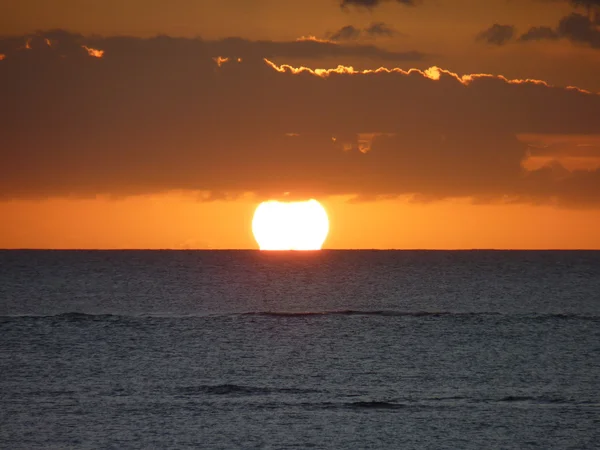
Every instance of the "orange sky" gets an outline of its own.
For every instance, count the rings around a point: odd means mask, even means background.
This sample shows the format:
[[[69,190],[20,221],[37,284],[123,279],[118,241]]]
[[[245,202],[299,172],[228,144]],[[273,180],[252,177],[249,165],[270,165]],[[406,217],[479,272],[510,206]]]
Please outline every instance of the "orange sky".
[[[425,0],[410,8],[389,0],[372,9],[340,8],[340,0],[180,0],[169,2],[143,0],[93,2],[32,0],[26,3],[15,1],[0,20],[0,97],[5,99],[0,114],[0,248],[257,248],[251,233],[252,213],[260,201],[290,192],[294,198],[316,198],[327,208],[332,226],[324,248],[518,249],[600,249],[600,79],[600,19],[568,1]],[[405,73],[321,76],[274,69],[261,58],[296,67],[331,68],[343,63],[360,69],[399,68]],[[506,78],[543,80],[547,85],[508,82]],[[541,26],[548,37],[531,39],[524,37]],[[221,68],[211,58],[215,56],[231,57]],[[300,36],[314,36],[323,42],[297,42]],[[143,39],[159,34],[187,40]],[[421,72],[434,65],[452,72]],[[459,78],[471,74],[491,74],[485,78]]]
[[[57,199],[42,201],[13,201],[0,204],[2,216],[11,219],[0,222],[0,248],[101,248],[202,249],[257,248],[251,232],[251,219],[257,203],[251,198],[240,201],[219,201],[201,204],[189,195],[175,193],[168,195],[147,196],[116,200],[79,200]],[[348,248],[464,249],[481,248],[510,249],[554,249],[587,248],[600,249],[600,210],[563,210],[552,207],[471,205],[460,202],[438,202],[431,204],[416,204],[405,201],[385,201],[352,203],[346,198],[327,198],[322,201],[330,218],[330,233],[323,248],[343,249]]]

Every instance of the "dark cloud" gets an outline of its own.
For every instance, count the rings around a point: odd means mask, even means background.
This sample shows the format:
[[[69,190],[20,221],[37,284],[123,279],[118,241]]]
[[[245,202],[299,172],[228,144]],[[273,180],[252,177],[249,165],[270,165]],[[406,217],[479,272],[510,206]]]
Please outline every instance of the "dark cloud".
[[[481,32],[476,36],[476,40],[485,42],[489,44],[499,45],[497,46],[503,45],[510,41],[513,37],[515,33],[515,27],[510,25],[505,25],[495,24],[487,29]]]
[[[589,11],[600,8],[600,0],[537,0],[538,2],[553,3],[566,3],[570,4],[574,8],[585,8]]]
[[[394,28],[387,24],[383,22],[373,22],[364,30],[367,35],[374,37],[381,36],[391,37],[399,33],[394,29]]]
[[[60,30],[54,30],[49,32],[37,33],[29,36],[0,38],[0,53],[17,57],[23,57],[22,47],[28,46],[37,53],[50,57],[59,53],[69,52],[75,55],[86,55],[83,45],[92,47],[100,45],[113,55],[130,52],[136,54],[148,52],[159,52],[166,57],[189,55],[189,56],[208,55],[212,56],[229,55],[236,58],[302,58],[315,59],[360,57],[392,62],[417,61],[427,58],[425,54],[414,50],[403,52],[385,50],[373,45],[353,44],[340,45],[336,43],[310,39],[303,39],[285,42],[271,41],[252,41],[237,37],[233,37],[215,41],[205,41],[198,39],[176,38],[161,36],[151,39],[141,39],[120,36],[107,38],[95,37],[85,38],[78,34],[73,34]]]
[[[576,148],[578,136],[600,135],[600,96],[573,89],[554,88],[540,82],[511,82],[499,77],[473,75],[462,78],[435,68],[426,72],[391,70],[358,73],[342,68],[327,73],[279,67],[257,57],[260,50],[292,53],[290,45],[259,44],[237,39],[209,43],[192,39],[59,36],[48,46],[42,33],[24,49],[12,51],[0,63],[0,137],[0,196],[4,198],[146,194],[178,189],[211,192],[206,198],[232,198],[246,191],[266,197],[289,192],[295,197],[353,195],[362,198],[403,195],[427,198],[469,197],[482,201],[550,202],[568,206],[600,206],[600,170],[568,170],[557,161],[536,170],[525,170],[522,164],[529,154],[529,143],[518,137],[524,133],[536,135],[560,134],[571,137]],[[211,58],[220,55],[219,64]]]
[[[371,38],[382,37],[391,37],[398,34],[394,28],[383,22],[374,22],[363,28],[364,29],[358,28],[352,25],[347,25],[336,31],[327,35],[328,39],[332,41],[345,41],[356,40],[365,37]]]
[[[561,38],[567,39],[575,43],[587,45],[593,48],[600,49],[600,17],[596,17],[589,15],[584,15],[577,13],[573,13],[568,16],[562,18],[559,22],[558,26],[554,29],[547,27],[532,27],[518,39],[521,41],[542,40],[553,40]]]
[[[567,0],[575,7],[581,7],[589,9],[600,8],[600,0]]]
[[[560,21],[556,31],[559,36],[564,37],[574,42],[586,44],[594,48],[600,48],[600,24],[588,16],[585,16],[575,13],[563,18]]]
[[[347,25],[329,35],[328,38],[333,41],[354,40],[360,38],[362,30],[351,25]]]
[[[294,58],[320,58],[343,57],[363,57],[391,61],[416,61],[425,59],[426,55],[422,52],[414,51],[401,52],[385,50],[372,45],[355,44],[349,45],[342,45],[332,42],[326,42],[315,40],[301,40],[289,42],[261,41],[250,41],[240,38],[231,38],[222,40],[204,43],[208,51],[218,54],[234,54],[241,57]]]
[[[371,9],[376,7],[384,3],[395,3],[402,4],[408,6],[415,6],[420,0],[341,0],[339,5],[343,8],[351,6],[366,8]]]
[[[600,162],[600,135],[575,136],[555,134],[538,135],[526,134],[519,136],[519,140],[528,144],[529,154],[535,157],[549,157],[564,158],[568,157],[581,158],[592,158]]]
[[[551,28],[546,26],[539,26],[537,27],[532,27],[525,33],[519,37],[520,41],[548,40],[554,40],[560,38],[557,32]]]

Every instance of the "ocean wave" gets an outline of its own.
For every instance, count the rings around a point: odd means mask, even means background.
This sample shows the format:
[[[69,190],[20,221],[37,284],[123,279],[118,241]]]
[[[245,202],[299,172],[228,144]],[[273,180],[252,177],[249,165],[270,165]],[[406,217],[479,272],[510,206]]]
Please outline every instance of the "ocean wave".
[[[566,398],[547,396],[529,396],[509,395],[496,400],[497,402],[504,403],[517,403],[524,402],[528,403],[549,404],[571,404],[575,405],[592,403],[585,401],[578,401],[574,399],[570,398]],[[488,402],[491,400],[487,400]]]
[[[463,312],[441,311],[413,311],[391,310],[362,310],[345,309],[341,310],[309,311],[258,311],[242,313],[241,316],[285,317],[296,318],[318,316],[370,316],[393,317],[412,317],[439,318],[443,317],[460,318],[495,317],[510,319],[539,320],[557,319],[572,320],[585,320],[596,321],[600,320],[600,316],[594,315],[571,314],[567,313],[545,314],[516,314],[493,312]]]
[[[367,400],[369,401],[338,401],[310,402],[305,402],[294,404],[285,404],[286,407],[295,406],[305,409],[312,410],[392,410],[402,409],[410,406],[406,404],[389,401]],[[260,405],[261,407],[265,405]]]
[[[358,401],[345,404],[347,407],[353,409],[400,409],[405,407],[407,405],[385,401]]]
[[[313,393],[318,391],[308,389],[290,388],[283,388],[265,387],[251,386],[232,384],[220,384],[216,385],[204,385],[184,386],[176,388],[176,390],[179,394],[190,395],[241,395],[264,395],[281,393],[294,394],[300,394]]]
[[[55,319],[69,321],[103,320],[118,319],[126,316],[106,313],[92,314],[94,313],[71,312],[63,312],[65,313],[49,314],[26,314],[4,315],[0,315],[0,320],[17,319]]]
[[[24,314],[0,315],[0,321],[19,319],[49,319],[71,321],[89,321],[130,319],[166,319],[170,320],[177,319],[216,319],[226,317],[248,317],[285,318],[298,318],[332,316],[367,316],[390,317],[439,318],[499,318],[503,320],[531,320],[535,321],[556,320],[567,320],[600,321],[600,315],[591,315],[568,313],[529,314],[502,313],[496,312],[468,312],[434,311],[377,310],[366,310],[343,309],[339,310],[289,311],[251,311],[239,313],[173,314],[166,313],[162,314],[123,314],[101,313],[65,312],[54,314]]]
[[[468,397],[462,396],[457,396],[459,395],[455,396],[440,396],[424,398],[424,400],[429,401],[442,401],[461,400],[468,400]],[[411,400],[414,401],[419,401],[417,400]]]
[[[348,401],[304,402],[297,405],[305,409],[337,409],[360,410],[393,410],[404,409],[457,408],[472,407],[476,405],[507,404],[516,404],[521,403],[531,405],[560,405],[596,407],[600,405],[596,402],[557,397],[543,396],[522,396],[510,395],[505,397],[495,398],[479,398],[457,397],[453,399],[461,401],[457,402],[448,402],[452,397],[441,398],[405,399],[386,400]],[[285,403],[288,407],[294,405]]]
[[[242,313],[243,316],[285,317],[299,317],[322,316],[371,316],[394,317],[434,317],[453,316],[458,317],[483,316],[489,316],[502,315],[499,313],[488,312],[476,313],[466,313],[442,311],[435,312],[425,311],[409,311],[387,310],[358,310],[347,309],[343,310],[309,311],[259,311]]]
[[[75,320],[73,321],[82,320],[101,320],[118,318],[121,316],[117,315],[104,313],[102,314],[93,314],[77,312],[68,312],[64,313],[60,313],[51,317],[58,318],[68,320]]]

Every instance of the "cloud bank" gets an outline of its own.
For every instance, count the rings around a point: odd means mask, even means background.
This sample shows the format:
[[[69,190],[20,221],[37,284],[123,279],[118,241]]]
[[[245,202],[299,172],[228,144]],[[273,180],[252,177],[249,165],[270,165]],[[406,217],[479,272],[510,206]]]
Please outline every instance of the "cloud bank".
[[[350,195],[365,199],[411,194],[417,200],[469,197],[484,202],[518,202],[553,203],[565,206],[600,207],[600,171],[596,168],[572,170],[562,165],[549,136],[565,135],[572,149],[600,134],[600,96],[573,88],[552,87],[540,81],[511,81],[498,76],[478,75],[459,76],[435,67],[427,71],[391,69],[358,72],[344,67],[328,71],[279,66],[263,59],[276,54],[290,57],[310,50],[318,54],[333,47],[292,43],[258,43],[236,38],[213,43],[181,38],[85,37],[57,31],[27,37],[0,39],[0,97],[5,102],[0,112],[0,196],[4,198],[146,194],[174,190],[210,191],[210,198],[231,198],[249,191],[263,197],[277,197],[287,192],[296,197]],[[526,169],[523,164],[531,155],[534,142],[536,156],[548,156],[548,163],[533,170]],[[600,157],[592,147],[590,158]],[[523,139],[522,135],[537,136],[534,140]]]
[[[560,19],[556,27],[542,26],[533,26],[519,37],[520,42],[548,40],[566,39],[576,44],[585,45],[595,49],[600,49],[600,0],[541,0],[547,3],[554,3],[565,2],[572,6],[576,11]],[[581,14],[581,9],[585,10],[585,14]]]
[[[578,44],[585,45],[595,49],[600,49],[600,15],[584,15],[577,13],[573,13],[559,20],[558,25],[554,28],[543,26],[532,27],[519,38],[520,41],[547,40],[554,40],[562,38]]]
[[[393,27],[383,22],[374,22],[363,28],[359,28],[352,25],[347,25],[332,33],[327,34],[328,39],[332,41],[350,41],[359,39],[364,37],[368,38],[387,37],[392,37],[399,34]]]

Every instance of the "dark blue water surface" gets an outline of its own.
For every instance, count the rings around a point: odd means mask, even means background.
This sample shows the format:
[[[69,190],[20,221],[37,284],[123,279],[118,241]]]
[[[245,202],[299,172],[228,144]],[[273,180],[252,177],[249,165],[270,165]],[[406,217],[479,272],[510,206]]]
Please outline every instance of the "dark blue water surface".
[[[265,253],[249,251],[185,252],[0,251],[0,449],[69,448],[325,448],[376,449],[600,448],[600,252],[506,252],[330,251],[302,253]]]

